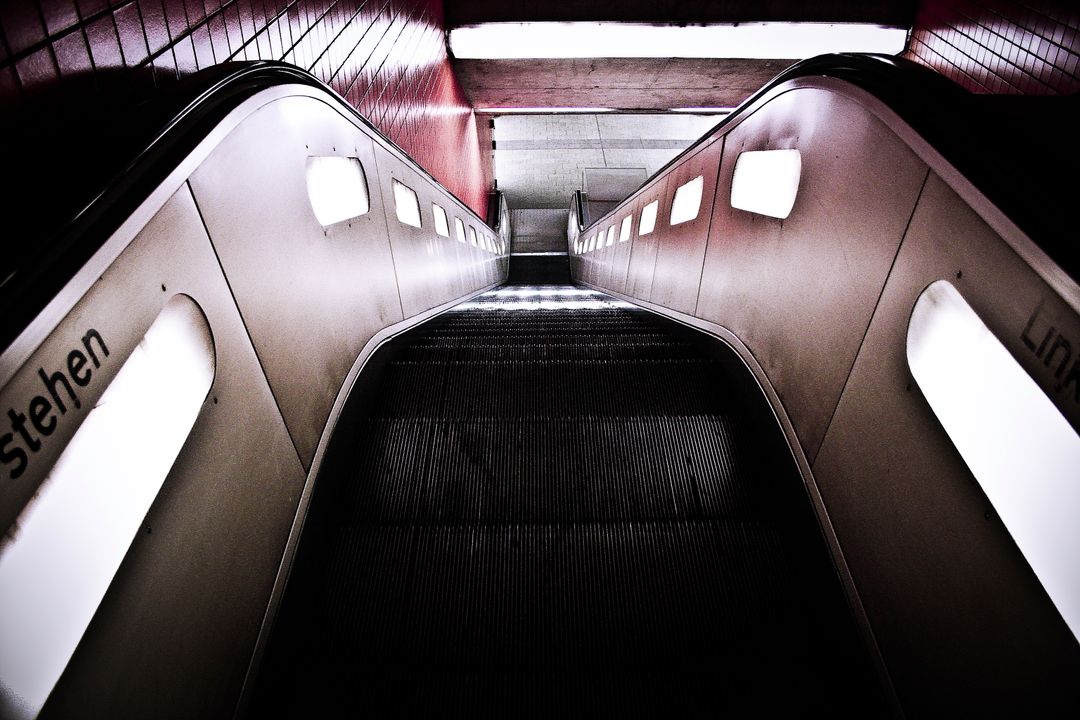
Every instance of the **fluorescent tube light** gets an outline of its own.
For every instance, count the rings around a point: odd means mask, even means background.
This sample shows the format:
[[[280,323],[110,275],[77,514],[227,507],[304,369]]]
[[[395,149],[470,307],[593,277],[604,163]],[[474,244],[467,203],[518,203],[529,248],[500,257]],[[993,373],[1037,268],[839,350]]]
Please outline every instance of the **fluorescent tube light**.
[[[475,112],[483,114],[586,114],[615,112],[615,108],[593,107],[482,107],[475,109]]]
[[[669,112],[694,114],[717,115],[726,115],[732,113],[734,108],[724,107],[681,107],[679,108],[671,108]]]
[[[933,411],[1071,631],[1080,639],[1080,565],[1075,554],[1080,545],[1080,483],[1076,475],[1080,464],[1080,437],[1054,404],[949,282],[940,280],[930,285],[917,300],[909,322],[906,347],[909,368]]]
[[[751,151],[741,153],[736,162],[733,175],[730,203],[733,208],[781,219],[787,218],[792,210],[797,193],[801,174],[801,154],[795,149]]]
[[[609,57],[799,59],[827,53],[846,52],[897,54],[906,49],[907,29],[855,23],[748,23],[687,26],[600,22],[534,22],[530,23],[487,23],[451,29],[449,34],[451,51],[460,59],[594,58]]]

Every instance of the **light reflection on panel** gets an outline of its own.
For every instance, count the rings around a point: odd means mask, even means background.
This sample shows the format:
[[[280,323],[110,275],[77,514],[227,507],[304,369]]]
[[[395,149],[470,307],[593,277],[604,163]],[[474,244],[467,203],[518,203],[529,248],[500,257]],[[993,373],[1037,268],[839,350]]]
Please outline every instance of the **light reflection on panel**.
[[[619,242],[625,242],[630,239],[631,229],[631,216],[628,215],[622,219],[619,237]]]
[[[609,247],[613,245],[615,241],[615,226],[613,225],[607,229],[607,236],[606,247]]]
[[[949,282],[942,280],[931,284],[920,296],[912,313],[907,338],[907,356],[911,371],[926,399],[1074,635],[1080,637],[1080,500],[1080,437],[1060,412]]]
[[[454,221],[456,233],[456,239],[462,243],[466,243],[466,235],[464,223],[461,219],[455,217]]]
[[[634,308],[631,304],[617,299],[603,300],[575,300],[538,299],[529,300],[498,302],[469,302],[456,306],[455,310],[509,311],[536,310],[595,309]]]
[[[597,291],[566,286],[514,286],[489,291],[468,302],[455,306],[454,311],[480,310],[493,312],[580,309],[627,309],[635,306],[601,292]]]
[[[73,654],[193,426],[212,383],[215,364],[213,342],[205,317],[191,298],[179,294],[170,300],[70,441],[35,496],[16,520],[16,529],[0,551],[0,664],[2,716],[35,717]],[[101,342],[98,352],[108,351]]]

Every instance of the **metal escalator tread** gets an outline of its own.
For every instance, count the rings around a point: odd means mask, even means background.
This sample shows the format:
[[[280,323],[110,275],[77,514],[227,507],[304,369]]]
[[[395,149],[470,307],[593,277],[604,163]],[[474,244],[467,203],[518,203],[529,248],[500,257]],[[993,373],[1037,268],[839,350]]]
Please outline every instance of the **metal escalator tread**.
[[[359,717],[452,716],[556,717],[561,715],[711,717],[734,713],[873,717],[886,713],[801,481],[777,432],[727,365],[654,316],[590,293],[596,307],[500,309],[507,299],[496,292],[444,315],[397,340],[372,389],[351,398],[317,481],[315,498],[252,702],[253,716]]]

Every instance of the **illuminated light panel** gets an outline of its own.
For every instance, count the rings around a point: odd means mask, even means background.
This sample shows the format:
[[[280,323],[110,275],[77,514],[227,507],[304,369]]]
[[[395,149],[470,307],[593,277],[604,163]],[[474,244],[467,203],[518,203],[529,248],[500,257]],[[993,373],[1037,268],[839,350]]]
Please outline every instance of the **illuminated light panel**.
[[[396,215],[401,223],[418,228],[422,226],[418,199],[414,190],[394,179],[392,183],[395,201]]]
[[[907,29],[855,23],[792,23],[770,22],[685,26],[603,22],[533,22],[529,23],[489,23],[453,28],[449,34],[450,49],[457,59],[612,58],[705,58],[800,59],[828,53],[844,52],[898,54],[906,48]]]
[[[672,204],[669,224],[673,226],[690,221],[696,218],[700,210],[703,188],[703,176],[699,176],[682,185],[676,191]]]
[[[443,208],[437,204],[433,204],[433,210],[434,222],[436,234],[445,237],[449,237],[449,228],[446,214]]]
[[[632,220],[630,215],[626,215],[621,222],[619,238],[619,242],[625,242],[630,239],[631,229],[631,224]]]
[[[473,247],[478,247],[477,236],[476,232],[472,225],[468,225],[468,234],[469,242]]]
[[[670,108],[669,112],[696,114],[711,115],[726,115],[733,112],[734,108],[718,107],[682,107],[680,108]]]
[[[1080,565],[1075,554],[1080,546],[1080,483],[1076,474],[1080,464],[1080,437],[1061,413],[950,283],[941,279],[928,287],[917,300],[909,323],[906,347],[909,367],[927,401],[1071,631],[1080,640]]]
[[[481,107],[474,111],[482,114],[584,114],[617,112],[615,108],[593,107]]]
[[[215,359],[212,335],[200,308],[187,295],[176,295],[167,304],[91,410],[14,526],[15,530],[0,551],[0,714],[23,718],[36,717],[73,654],[189,434],[214,380]]]
[[[605,247],[609,247],[613,245],[615,241],[615,226],[613,225],[607,229],[607,239]]]
[[[306,179],[309,201],[317,221],[324,227],[366,214],[370,208],[367,184],[363,168],[358,158],[352,157],[308,157],[306,163]]]
[[[466,243],[466,235],[464,223],[461,219],[455,217],[454,221],[456,233],[456,239],[462,243]]]
[[[781,219],[787,218],[792,211],[797,194],[801,173],[801,153],[794,149],[751,151],[741,153],[737,159],[733,175],[730,201],[733,208]]]
[[[658,208],[658,200],[654,200],[646,205],[643,209],[641,215],[641,219],[639,225],[639,236],[646,236],[654,231]]]

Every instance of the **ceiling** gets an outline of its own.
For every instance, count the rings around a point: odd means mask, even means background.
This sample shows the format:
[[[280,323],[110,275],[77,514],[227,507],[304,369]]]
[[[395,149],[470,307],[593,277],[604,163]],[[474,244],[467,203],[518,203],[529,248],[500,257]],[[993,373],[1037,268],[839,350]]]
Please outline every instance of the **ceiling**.
[[[735,107],[793,62],[789,60],[725,60],[658,58],[592,58],[588,59],[500,60],[454,60],[454,69],[474,108],[569,107],[608,108],[637,111],[663,111],[673,108],[696,107]]]
[[[498,187],[505,193],[511,208],[542,208],[567,210],[572,191],[583,188],[583,172],[592,169],[639,169],[640,176],[633,189],[719,122],[722,118],[679,114],[656,115],[577,114],[573,115],[509,115],[496,118],[493,131],[495,175],[498,179]]]
[[[453,60],[455,71],[467,96],[476,108],[592,107],[637,111],[661,111],[684,107],[736,107],[799,57],[762,60],[739,59],[612,58],[531,60]],[[670,24],[731,23],[755,21],[860,22],[910,28],[917,3],[907,0],[868,0],[861,2],[826,0],[810,3],[792,0],[627,0],[616,2],[587,2],[560,0],[541,2],[511,2],[491,0],[445,0],[446,28],[492,22],[578,21],[611,21]]]

